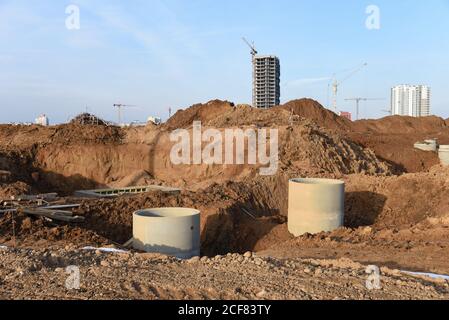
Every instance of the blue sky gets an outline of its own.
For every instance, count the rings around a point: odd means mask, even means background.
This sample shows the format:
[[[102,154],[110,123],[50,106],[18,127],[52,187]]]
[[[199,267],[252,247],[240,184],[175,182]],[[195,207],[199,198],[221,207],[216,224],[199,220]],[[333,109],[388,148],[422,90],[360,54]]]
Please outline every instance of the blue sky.
[[[328,78],[334,73],[350,69],[367,62],[369,66],[340,86],[340,109],[354,111],[354,104],[343,99],[354,97],[386,98],[386,101],[363,102],[361,116],[374,118],[387,115],[380,110],[389,108],[390,87],[401,83],[426,84],[432,87],[432,112],[445,118],[449,117],[449,0],[374,0],[370,1],[352,0],[230,0],[226,1],[204,0],[71,0],[0,0],[0,95],[2,103],[0,122],[31,121],[41,113],[46,113],[52,122],[63,122],[86,109],[109,120],[118,120],[112,104],[119,102],[139,106],[125,111],[125,121],[144,120],[151,115],[167,118],[169,106],[174,110],[217,98],[242,103],[251,103],[251,62],[248,48],[241,39],[242,35],[253,41],[261,54],[277,54],[281,60],[282,103],[295,98],[311,97],[326,105]],[[68,30],[65,26],[66,6],[76,4],[80,10],[80,30]],[[376,5],[380,8],[381,30],[368,30],[365,26],[368,5]],[[344,72],[338,76],[344,78]]]

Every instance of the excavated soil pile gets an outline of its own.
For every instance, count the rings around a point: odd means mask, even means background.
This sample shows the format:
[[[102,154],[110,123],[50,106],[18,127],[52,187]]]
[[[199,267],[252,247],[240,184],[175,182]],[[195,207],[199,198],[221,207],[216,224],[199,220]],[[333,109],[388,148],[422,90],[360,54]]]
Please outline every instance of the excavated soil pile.
[[[441,118],[433,116],[419,118],[399,116],[392,116],[377,120],[360,120],[353,123],[351,127],[352,130],[358,132],[368,132],[390,134],[413,134],[417,132],[429,133],[437,133],[448,128],[446,121]]]
[[[436,138],[440,144],[449,144],[449,128],[446,121],[437,117],[430,117],[418,118],[394,116],[385,118],[378,120],[362,120],[354,122],[352,126],[351,132],[347,134],[350,139],[357,142],[362,145],[373,150],[379,158],[384,159],[394,166],[397,172],[417,172],[424,171],[439,163],[438,153],[421,151],[414,148],[414,144],[419,141]]]
[[[419,223],[428,218],[441,218],[449,216],[449,175],[449,168],[436,166],[428,172],[409,174],[405,174],[398,177],[376,177],[352,175],[346,177],[347,183],[347,226],[354,227],[368,225],[373,225],[377,228],[396,228],[405,227]]]
[[[271,109],[255,109],[247,105],[238,105],[225,101],[216,100],[203,104],[197,104],[185,110],[178,111],[166,124],[165,126],[170,129],[190,127],[194,121],[201,121],[204,126],[218,127],[218,128],[238,126],[256,126],[273,127],[287,125],[294,123],[302,119],[306,119],[321,127],[334,131],[348,131],[351,127],[351,123],[348,119],[341,117],[330,111],[324,108],[316,101],[309,99],[299,99]]]
[[[279,111],[279,109],[287,110],[288,112],[292,112],[299,117],[306,118],[311,120],[320,126],[331,130],[342,131],[350,131],[352,123],[348,119],[339,116],[333,112],[323,107],[321,104],[314,100],[310,99],[300,99],[291,101],[279,107],[273,108],[274,112]]]
[[[419,172],[424,171],[439,163],[438,155],[436,153],[426,152],[414,149],[414,143],[428,139],[437,138],[440,144],[449,144],[449,128],[446,120],[436,117],[417,118],[394,116],[376,120],[363,120],[352,122],[323,107],[316,101],[309,99],[298,99],[268,110],[255,110],[249,106],[243,105],[234,106],[234,104],[217,100],[204,104],[200,104],[179,112],[169,120],[166,127],[171,129],[181,127],[189,128],[194,120],[201,121],[204,126],[219,127],[246,126],[263,126],[267,127],[287,125],[306,119],[331,132],[338,133],[359,144],[374,151],[377,157],[384,160],[390,164],[395,173],[399,174],[405,172]]]
[[[184,128],[192,126],[193,122],[198,121],[205,123],[228,112],[233,110],[234,104],[230,102],[218,100],[214,100],[204,104],[197,104],[190,107],[185,110],[179,110],[165,123],[165,127],[174,130],[172,129]]]
[[[379,174],[389,174],[393,172],[390,165],[378,159],[371,150],[366,149],[337,133],[323,129],[311,120],[299,117],[292,117],[292,113],[284,109],[256,110],[246,106],[234,106],[229,102],[213,101],[204,105],[196,105],[184,111],[180,111],[170,119],[168,123],[159,127],[152,126],[124,129],[116,127],[71,124],[52,127],[32,126],[28,127],[0,126],[0,137],[4,156],[0,155],[0,170],[8,170],[16,177],[15,181],[21,181],[41,192],[56,191],[63,195],[68,195],[79,189],[90,189],[110,186],[119,187],[155,182],[193,189],[205,188],[211,184],[254,177],[259,174],[260,165],[172,165],[171,152],[175,143],[170,138],[171,128],[185,128],[191,131],[193,120],[201,120],[203,128],[218,128],[223,135],[226,129],[254,129],[258,127],[269,127],[279,129],[280,172],[295,172],[302,175],[335,175],[356,173]],[[303,105],[307,106],[312,102],[305,100]],[[249,150],[246,144],[245,153]]]
[[[103,120],[94,115],[87,113],[82,113],[71,120],[72,125],[73,124],[80,125],[94,125],[107,126],[108,124]]]
[[[45,127],[34,125],[28,126],[0,125],[0,132],[1,150],[5,149],[20,150],[28,150],[34,147],[43,146],[50,144],[60,145],[77,143],[82,144],[96,144],[121,143],[124,136],[123,132],[119,127],[109,126],[84,125],[74,124],[66,124],[62,125]]]
[[[68,124],[52,127],[30,126],[12,126],[4,125],[0,126],[0,170],[10,171],[12,182],[19,182],[29,185],[34,192],[40,192],[55,191],[65,195],[77,189],[88,189],[101,186],[101,182],[93,180],[82,174],[86,171],[80,171],[67,175],[59,169],[64,168],[70,172],[74,165],[87,170],[97,170],[91,164],[99,161],[99,159],[91,159],[86,151],[100,149],[106,146],[120,146],[125,133],[120,128],[97,126]],[[51,168],[52,156],[57,158],[59,168]],[[77,159],[84,159],[80,163],[76,163]]]

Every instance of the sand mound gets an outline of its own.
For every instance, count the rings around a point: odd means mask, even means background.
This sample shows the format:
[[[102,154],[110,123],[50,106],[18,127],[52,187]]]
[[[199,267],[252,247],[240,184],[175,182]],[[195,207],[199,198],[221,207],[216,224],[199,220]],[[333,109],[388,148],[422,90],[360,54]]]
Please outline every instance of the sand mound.
[[[373,225],[378,228],[405,227],[425,221],[428,217],[437,218],[444,217],[449,211],[449,200],[446,195],[449,190],[449,168],[437,166],[428,172],[405,174],[398,177],[374,177],[354,175],[347,178],[347,190],[348,194],[347,207],[347,226],[354,227],[369,225]]]
[[[309,119],[317,124],[322,127],[333,130],[349,131],[351,127],[351,121],[343,117],[339,116],[333,112],[323,107],[321,104],[314,100],[310,99],[300,99],[291,101],[281,106],[273,108],[274,113],[280,109],[283,109],[289,112],[293,111],[294,114],[303,118]]]
[[[0,170],[7,170],[13,174],[20,173],[22,181],[30,183],[42,192],[57,190],[62,194],[69,194],[76,190],[110,186],[121,187],[152,181],[192,189],[204,188],[216,182],[221,183],[230,180],[238,181],[259,175],[260,165],[173,165],[170,159],[171,150],[175,142],[170,141],[170,126],[176,125],[191,130],[192,120],[202,120],[204,129],[209,127],[218,128],[222,133],[226,128],[254,129],[258,127],[279,128],[279,143],[280,161],[279,172],[292,173],[299,175],[337,175],[356,173],[379,174],[392,174],[390,166],[377,158],[372,151],[364,148],[341,135],[318,127],[312,120],[301,118],[292,119],[291,112],[283,109],[259,110],[244,106],[233,107],[230,103],[214,101],[204,105],[197,105],[174,116],[166,126],[123,129],[117,127],[83,126],[70,124],[47,128],[41,127],[26,127],[22,128],[3,126],[0,130],[0,136],[8,142],[1,147],[9,154],[0,165]],[[38,179],[31,179],[31,175],[36,172]]]
[[[397,172],[420,172],[428,170],[433,166],[439,164],[438,154],[434,152],[426,152],[415,149],[414,144],[419,141],[436,138],[440,144],[449,144],[449,128],[443,119],[436,117],[415,118],[395,116],[376,120],[363,120],[354,122],[352,129],[353,131],[345,134],[348,138],[374,151],[378,157],[387,161],[394,166]]]
[[[1,142],[0,149],[18,151],[29,151],[34,148],[39,147],[43,147],[48,144],[60,144],[64,145],[71,144],[94,144],[117,143],[121,143],[124,136],[124,130],[118,127],[109,126],[109,127],[93,125],[64,124],[64,125],[45,127],[32,125],[28,126],[0,125],[0,140]]]
[[[166,128],[186,128],[191,126],[194,121],[201,121],[204,126],[213,126],[219,128],[237,126],[248,126],[253,125],[258,126],[273,127],[291,124],[299,119],[307,119],[316,124],[324,128],[335,130],[348,131],[352,123],[345,118],[339,116],[323,107],[316,101],[309,99],[299,99],[271,109],[257,109],[247,105],[235,105],[231,102],[216,100],[211,101],[205,104],[197,104],[185,110],[178,111],[166,124]]]
[[[283,138],[284,143],[281,147],[280,159],[287,171],[292,172],[304,171],[305,173],[317,175],[321,174],[330,173],[337,175],[356,173],[377,174],[391,174],[391,167],[386,163],[377,159],[374,153],[370,149],[365,149],[359,145],[337,134],[332,134],[321,130],[315,126],[311,125],[304,125],[304,126],[287,129]]]
[[[175,113],[167,122],[164,126],[169,129],[185,128],[191,126],[194,121],[200,121],[204,124],[213,119],[221,115],[230,111],[234,108],[234,104],[230,102],[218,100],[214,100],[203,104],[197,104],[190,107],[185,110],[180,110]]]
[[[444,119],[434,116],[418,118],[401,116],[391,116],[376,120],[362,120],[356,121],[351,125],[351,130],[357,132],[367,132],[393,134],[414,134],[418,132],[421,133],[436,133],[441,130],[447,128],[447,125]]]

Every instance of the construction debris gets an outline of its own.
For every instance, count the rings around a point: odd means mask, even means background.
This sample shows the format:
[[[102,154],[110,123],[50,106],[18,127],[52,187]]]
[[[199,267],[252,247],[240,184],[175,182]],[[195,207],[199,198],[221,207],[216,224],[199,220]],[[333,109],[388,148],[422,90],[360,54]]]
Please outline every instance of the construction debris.
[[[29,195],[21,195],[17,197],[12,196],[12,200],[25,201],[34,201],[41,200],[50,201],[55,199],[59,196],[58,195],[57,193],[45,193],[47,194]]]
[[[47,194],[31,195],[23,195],[16,197],[11,197],[11,200],[2,202],[2,209],[0,210],[0,214],[22,212],[29,215],[46,217],[47,218],[53,220],[65,222],[80,222],[84,221],[84,217],[78,216],[74,216],[73,212],[63,210],[66,209],[72,209],[79,208],[80,204],[71,204],[61,203],[61,201],[55,201],[58,197],[58,193],[45,193]],[[52,200],[54,202],[47,202]]]
[[[72,212],[59,210],[51,210],[44,208],[25,208],[24,207],[23,212],[29,215],[40,216],[42,216],[50,219],[53,220],[65,222],[70,222],[75,223],[82,222],[84,221],[84,217],[78,216],[74,216]]]
[[[71,120],[72,125],[73,124],[84,125],[90,125],[105,126],[109,126],[109,123],[101,119],[94,115],[87,113],[82,113]]]
[[[422,142],[418,142],[414,144],[414,148],[424,151],[433,152],[437,152],[438,148],[438,144],[436,139],[429,139]]]
[[[178,194],[181,190],[177,188],[174,188],[156,185],[150,185],[148,186],[141,186],[111,189],[84,190],[76,191],[74,194],[75,197],[88,198],[111,198],[123,195],[132,194],[136,194],[150,192],[159,191],[165,193],[174,194]]]
[[[2,183],[10,181],[12,175],[11,172],[4,170],[0,170],[0,182],[2,182]]]

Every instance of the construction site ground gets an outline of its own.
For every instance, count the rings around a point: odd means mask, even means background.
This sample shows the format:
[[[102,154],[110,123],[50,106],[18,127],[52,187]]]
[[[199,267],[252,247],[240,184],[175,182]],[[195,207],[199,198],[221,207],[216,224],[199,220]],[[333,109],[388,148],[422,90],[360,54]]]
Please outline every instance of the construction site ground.
[[[435,138],[442,144],[449,144],[449,128],[446,120],[435,117],[419,118],[397,117],[351,122],[327,110],[313,100],[302,99],[268,110],[255,110],[250,107],[217,100],[180,110],[162,126],[120,128],[103,123],[86,125],[78,123],[47,127],[0,125],[0,198],[6,203],[14,196],[57,192],[57,205],[79,203],[72,213],[83,221],[65,222],[26,213],[21,210],[0,214],[0,298],[11,299],[449,299],[449,281],[443,278],[411,275],[406,271],[449,275],[449,169],[439,165],[438,154],[414,149],[414,142]],[[279,168],[275,176],[259,176],[260,165],[174,165],[170,160],[170,132],[181,128],[192,130],[193,121],[201,121],[203,128],[279,128]],[[123,246],[132,236],[132,213],[140,208],[177,207],[194,207],[201,211],[201,258],[183,261],[168,257],[136,252]],[[345,227],[332,232],[294,238],[287,230],[288,179],[299,177],[320,177],[341,179],[346,182]],[[170,194],[159,191],[106,199],[74,198],[73,193],[78,190],[136,186],[150,184],[181,188],[181,193]],[[381,271],[381,290],[367,290],[367,265],[377,265]],[[67,290],[67,266],[79,266],[81,275],[80,290]],[[103,252],[95,248],[121,249],[128,252]]]

